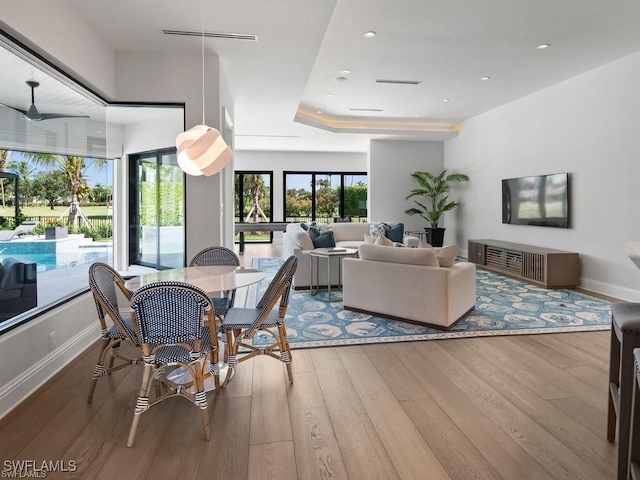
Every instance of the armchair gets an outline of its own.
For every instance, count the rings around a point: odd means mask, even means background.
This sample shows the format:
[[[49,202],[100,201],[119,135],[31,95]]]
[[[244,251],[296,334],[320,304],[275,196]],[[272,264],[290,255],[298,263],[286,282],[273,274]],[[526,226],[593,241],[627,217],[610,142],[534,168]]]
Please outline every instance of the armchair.
[[[0,321],[7,320],[12,317],[37,306],[37,271],[35,263],[24,263],[14,258],[5,258],[0,265]]]

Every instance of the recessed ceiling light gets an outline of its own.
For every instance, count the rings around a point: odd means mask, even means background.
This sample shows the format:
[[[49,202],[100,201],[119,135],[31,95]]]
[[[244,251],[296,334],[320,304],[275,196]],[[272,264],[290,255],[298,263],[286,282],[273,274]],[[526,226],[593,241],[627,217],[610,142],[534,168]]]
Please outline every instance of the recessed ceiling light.
[[[541,49],[540,50],[549,48],[550,46],[550,44],[541,44],[537,46],[537,49]]]
[[[326,97],[329,98],[333,98],[336,96],[333,94],[327,94]]]
[[[418,117],[422,117],[422,114],[417,114],[414,116]]]
[[[442,101],[444,102],[448,102],[451,100],[448,98],[443,98]]]
[[[347,75],[351,73],[352,72],[348,69],[343,69],[340,73],[343,75]]]
[[[334,82],[344,82],[348,79],[346,77],[342,76],[334,78]]]
[[[372,38],[376,36],[376,32],[374,31],[368,31],[364,33],[363,32],[363,37],[368,38]]]
[[[480,78],[481,81],[485,81],[490,80],[491,77],[487,76],[484,76]]]
[[[320,110],[316,111],[317,114],[322,114],[324,113]]]

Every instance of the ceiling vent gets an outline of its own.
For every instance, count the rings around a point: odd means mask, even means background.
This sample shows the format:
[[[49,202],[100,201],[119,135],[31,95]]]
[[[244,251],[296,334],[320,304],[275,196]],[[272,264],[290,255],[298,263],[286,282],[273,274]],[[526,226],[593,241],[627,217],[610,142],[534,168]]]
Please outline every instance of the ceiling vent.
[[[381,109],[365,108],[349,108],[350,111],[372,112],[382,112],[385,110]]]
[[[421,81],[405,80],[394,80],[382,79],[378,79],[374,81],[376,82],[374,83],[390,84],[411,85],[417,85],[421,84]]]
[[[248,34],[230,33],[216,32],[189,31],[173,30],[166,30],[166,29],[162,32],[167,35],[190,36],[202,37],[203,36],[207,38],[215,38],[232,39],[239,40],[258,41],[258,35]]]

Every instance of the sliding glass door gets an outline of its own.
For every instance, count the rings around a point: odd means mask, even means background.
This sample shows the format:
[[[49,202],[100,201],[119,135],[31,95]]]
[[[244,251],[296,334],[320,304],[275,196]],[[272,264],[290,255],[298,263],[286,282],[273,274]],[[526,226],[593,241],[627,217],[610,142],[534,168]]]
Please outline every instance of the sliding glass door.
[[[130,192],[129,199],[130,215],[129,250],[130,264],[137,264],[160,269],[182,267],[185,263],[185,234],[184,215],[185,205],[184,174],[177,164],[175,148],[142,153],[130,156]]]

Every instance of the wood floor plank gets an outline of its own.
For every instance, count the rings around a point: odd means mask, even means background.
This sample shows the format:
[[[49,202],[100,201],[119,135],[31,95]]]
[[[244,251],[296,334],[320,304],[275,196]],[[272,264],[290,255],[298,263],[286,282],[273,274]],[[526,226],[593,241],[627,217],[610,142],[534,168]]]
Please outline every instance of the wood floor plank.
[[[598,335],[599,332],[576,332],[572,335],[568,335],[569,338],[575,338],[582,341],[599,345],[606,348],[608,350],[610,346],[610,329],[605,331],[605,335]],[[573,344],[575,345],[579,344],[574,342]]]
[[[518,352],[514,352],[504,348],[504,342],[497,338],[493,339],[489,338],[469,338],[465,344],[472,349],[486,361],[498,366],[504,371],[518,381],[527,386],[542,398],[547,399],[571,397],[572,393],[566,389],[559,383],[551,381],[547,378],[541,378],[539,374],[540,369],[535,369],[536,365],[531,365],[526,362],[522,361]]]
[[[197,475],[197,480],[245,480],[248,476],[251,405],[251,397],[231,397],[227,398],[218,396],[213,399],[210,407],[211,419],[211,440],[204,445]]]
[[[436,455],[441,461],[452,480],[497,480],[502,478],[498,472],[482,455],[469,440],[438,405],[433,399],[409,400],[400,403]]]
[[[416,380],[413,376],[402,363],[391,351],[388,344],[381,344],[368,346],[365,352],[379,373],[391,390],[396,398],[400,401],[428,399],[431,398],[429,394]]]
[[[255,359],[250,359],[248,360],[236,365],[234,375],[233,377],[226,387],[222,388],[220,394],[223,398],[251,396],[253,384],[253,367]],[[222,383],[224,379],[222,376],[219,381]]]
[[[287,393],[290,384],[286,382],[283,374],[284,364],[277,360],[264,356],[254,357],[250,434],[250,445],[265,443],[287,442],[292,440],[292,434],[290,420],[288,412]]]
[[[134,368],[139,370],[138,374],[130,369],[123,369],[112,373],[109,378],[103,378],[100,393],[96,392],[91,404],[86,402],[86,390],[82,389],[76,390],[65,407],[56,414],[52,418],[27,446],[19,454],[19,458],[32,459],[46,459],[41,457],[42,452],[46,452],[47,459],[56,458],[61,458],[91,421],[110,396],[115,394],[116,389],[128,373],[134,376],[142,373],[140,366]],[[88,371],[83,376],[86,380],[90,380],[90,375]],[[106,395],[111,390],[111,395]]]
[[[606,439],[606,427],[607,419],[605,415],[597,409],[578,397],[570,397],[570,398],[554,400],[550,401],[555,407],[562,411],[568,416],[572,418],[591,431],[599,438]],[[613,450],[614,444],[607,442],[608,446]]]
[[[603,391],[607,391],[609,383],[608,376],[599,371],[596,370],[589,366],[581,366],[577,367],[568,367],[563,369],[578,378]]]
[[[292,362],[291,364],[294,375],[297,373],[313,373],[314,371],[313,363],[310,356],[309,350],[305,349],[299,349],[292,352]]]
[[[398,348],[394,345],[393,351],[424,388],[428,390],[435,401],[451,420],[505,480],[549,480],[549,473],[538,463],[507,434],[500,428],[466,395],[435,365],[429,359],[424,353],[434,347],[429,341],[422,344],[408,344]]]
[[[517,382],[498,367],[488,362],[478,362],[477,354],[463,342],[442,342],[440,346],[465,367],[502,396],[515,407],[543,428],[561,442],[567,446],[584,461],[596,469],[606,478],[615,476],[613,449],[605,436],[596,435],[569,416],[565,415],[564,411],[556,408],[552,402],[547,402],[525,386]],[[540,377],[544,378],[544,372],[539,372]]]
[[[315,372],[295,374],[295,388],[288,389],[288,401],[292,427],[298,478],[308,480],[349,479],[333,428]]]
[[[74,476],[79,478],[96,479],[108,460],[110,465],[117,464],[118,457],[112,455],[116,445],[125,446],[141,381],[140,372],[130,369],[129,373],[121,383],[117,391],[106,401],[90,422],[65,453],[64,459],[77,461],[78,469]],[[155,453],[152,446],[155,437],[148,436],[163,429],[168,419],[167,413],[170,408],[169,401],[153,407],[143,414],[139,424],[136,440],[139,444],[135,451],[140,450],[135,458],[142,457],[141,452],[144,451],[145,457],[150,460]],[[141,465],[126,465],[129,469],[137,470]],[[115,473],[108,468],[107,473]]]
[[[86,396],[98,353],[97,348],[90,348],[91,351],[84,355],[75,363],[56,376],[56,380],[47,387],[39,389],[32,398],[27,401],[24,406],[19,406],[14,414],[10,414],[3,422],[3,427],[0,431],[0,450],[5,458],[15,458],[45,427],[71,400],[69,393],[82,391]],[[112,382],[110,386],[115,389],[122,375],[118,375],[111,380],[104,378],[99,380],[95,395],[109,396],[109,390],[102,382]]]
[[[607,412],[608,401],[607,396],[607,392],[597,388],[567,372],[561,368],[541,356],[541,352],[536,350],[538,342],[534,342],[532,347],[529,339],[519,336],[513,336],[515,337],[503,338],[500,343],[503,349],[513,352],[520,362],[528,365],[540,371],[544,371],[548,381],[560,385],[565,389],[572,393],[572,396],[578,396],[603,412]],[[489,342],[493,339],[487,339]],[[533,348],[534,352],[529,349]]]
[[[336,436],[350,480],[387,480],[400,479],[353,385],[349,376],[343,366],[336,349],[311,349],[311,355],[318,380]]]
[[[133,411],[132,407],[126,420],[118,427],[122,434],[115,436],[120,439],[113,446],[105,444],[103,448],[113,447],[101,467],[102,454],[98,455],[95,462],[82,472],[81,478],[94,480],[127,479],[143,479],[148,477],[148,473],[160,451],[160,446],[165,438],[166,427],[181,402],[180,399],[171,399],[153,407],[143,414],[137,432],[134,445],[129,449],[126,445],[126,438],[128,434]],[[173,450],[181,448],[179,444],[173,444],[171,451],[162,450],[165,455],[175,462],[179,461],[174,456]],[[186,407],[190,406],[184,402]]]
[[[578,366],[582,365],[579,361],[571,356],[557,350],[557,348],[551,347],[537,340],[538,335],[514,336],[513,340],[518,342],[519,345],[556,366],[562,368]],[[540,338],[546,336],[546,334],[541,334]]]
[[[446,371],[449,378],[463,392],[488,416],[506,433],[545,468],[554,479],[606,479],[590,465],[585,464],[581,458],[545,430],[495,390],[485,383],[444,349],[441,342],[430,349],[424,351],[425,356],[442,371]]]
[[[177,398],[168,400],[174,403],[168,422],[162,433],[149,469],[147,475],[149,479],[166,478],[196,478],[205,445],[210,442],[206,440],[202,417],[202,410],[190,402]],[[215,396],[215,391],[208,394],[209,415],[211,412],[210,404]]]
[[[250,446],[249,461],[249,471],[248,480],[298,480],[296,469],[293,441],[284,442],[268,443]]]
[[[563,368],[568,367],[584,365],[588,365],[600,371],[604,374],[608,374],[608,359],[609,361],[608,351],[605,355],[595,344],[590,350],[595,353],[593,354],[577,347],[568,344],[561,339],[546,335],[537,335],[531,337],[532,341],[537,342],[557,352],[561,355],[572,358],[575,364],[571,365],[563,365]]]
[[[450,478],[442,465],[415,426],[367,356],[363,354],[340,355],[341,360],[354,385],[357,392],[401,479],[406,480],[419,480],[424,478],[424,472],[428,470],[430,479],[434,480]],[[421,458],[420,464],[415,463],[414,458]]]

